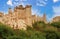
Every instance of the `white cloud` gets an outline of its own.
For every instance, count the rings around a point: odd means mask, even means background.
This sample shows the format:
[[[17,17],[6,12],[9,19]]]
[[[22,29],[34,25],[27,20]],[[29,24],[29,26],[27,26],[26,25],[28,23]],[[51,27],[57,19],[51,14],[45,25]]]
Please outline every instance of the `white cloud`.
[[[12,0],[8,0],[7,3],[8,5],[12,6],[13,4],[12,5]]]
[[[36,5],[39,6],[45,6],[46,4],[46,2],[44,2],[48,0],[43,1],[45,0],[37,0],[37,1]]]
[[[28,1],[26,0],[14,0],[17,1]]]
[[[7,5],[12,6],[16,6],[21,4],[24,5],[25,3],[24,2],[28,1],[26,0],[8,0],[7,3]]]
[[[43,14],[39,12],[41,11],[39,10],[36,9],[32,10],[32,15],[43,16]]]
[[[54,3],[58,2],[59,1],[60,1],[60,0],[54,0],[53,1]]]
[[[20,3],[19,5],[23,5],[25,8],[25,3],[21,2]]]
[[[28,1],[26,0],[18,0],[21,1]]]
[[[25,3],[21,1],[19,2],[13,2],[15,6],[22,5],[25,7],[26,3]]]
[[[26,0],[14,0],[17,1],[28,1]]]
[[[54,18],[56,16],[60,16],[60,6],[53,6]]]
[[[14,1],[18,1],[20,0],[16,0]]]
[[[45,4],[36,3],[38,4],[35,5],[40,6],[45,6]]]

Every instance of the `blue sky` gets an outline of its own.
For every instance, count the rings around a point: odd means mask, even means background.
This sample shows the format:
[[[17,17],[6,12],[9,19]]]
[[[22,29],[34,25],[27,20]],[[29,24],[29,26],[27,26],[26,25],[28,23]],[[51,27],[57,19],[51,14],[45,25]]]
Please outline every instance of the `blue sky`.
[[[14,7],[22,4],[24,6],[28,4],[28,5],[32,5],[32,14],[35,14],[41,16],[45,13],[46,13],[47,20],[51,20],[52,18],[56,16],[60,16],[60,0],[0,0],[0,12],[8,13],[6,12],[8,12],[8,8],[10,8],[10,6],[13,10]]]

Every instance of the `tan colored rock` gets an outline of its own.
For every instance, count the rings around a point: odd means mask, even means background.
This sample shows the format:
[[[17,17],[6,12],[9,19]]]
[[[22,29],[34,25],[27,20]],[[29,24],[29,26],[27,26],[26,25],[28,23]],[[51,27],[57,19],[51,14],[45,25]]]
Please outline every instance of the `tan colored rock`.
[[[4,14],[0,13],[0,22],[1,22],[10,26],[15,29],[22,29],[26,30],[27,25],[28,26],[32,27],[32,23],[33,23],[38,21],[45,21],[47,19],[44,17],[44,20],[42,20],[43,18],[35,15],[32,15],[31,10],[31,5],[26,5],[26,7],[24,7],[21,5],[17,6],[16,6],[12,12],[12,9],[10,8],[9,7],[8,14],[2,15]],[[33,22],[33,21],[34,21],[35,22]]]

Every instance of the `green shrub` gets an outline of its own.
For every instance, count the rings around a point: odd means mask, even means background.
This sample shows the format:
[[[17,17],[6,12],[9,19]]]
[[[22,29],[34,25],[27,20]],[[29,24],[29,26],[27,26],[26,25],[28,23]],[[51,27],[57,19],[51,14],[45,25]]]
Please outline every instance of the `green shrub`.
[[[55,22],[51,23],[51,25],[55,27],[60,28],[60,22]]]
[[[55,32],[48,32],[46,35],[46,39],[57,39],[58,36],[57,35]]]

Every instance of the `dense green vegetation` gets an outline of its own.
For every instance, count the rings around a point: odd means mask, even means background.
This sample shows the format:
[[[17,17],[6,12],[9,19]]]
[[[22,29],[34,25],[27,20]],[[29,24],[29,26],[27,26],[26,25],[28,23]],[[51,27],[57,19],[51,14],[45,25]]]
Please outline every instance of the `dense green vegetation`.
[[[43,22],[37,22],[32,25],[34,27],[30,28],[32,27],[27,27],[27,30],[26,31],[22,30],[15,29],[17,30],[13,29],[7,25],[0,23],[0,39],[60,39],[60,33],[59,28],[60,30],[60,26],[59,22],[56,23],[46,24]]]
[[[53,25],[55,27],[60,28],[60,22],[54,22],[50,24]]]

